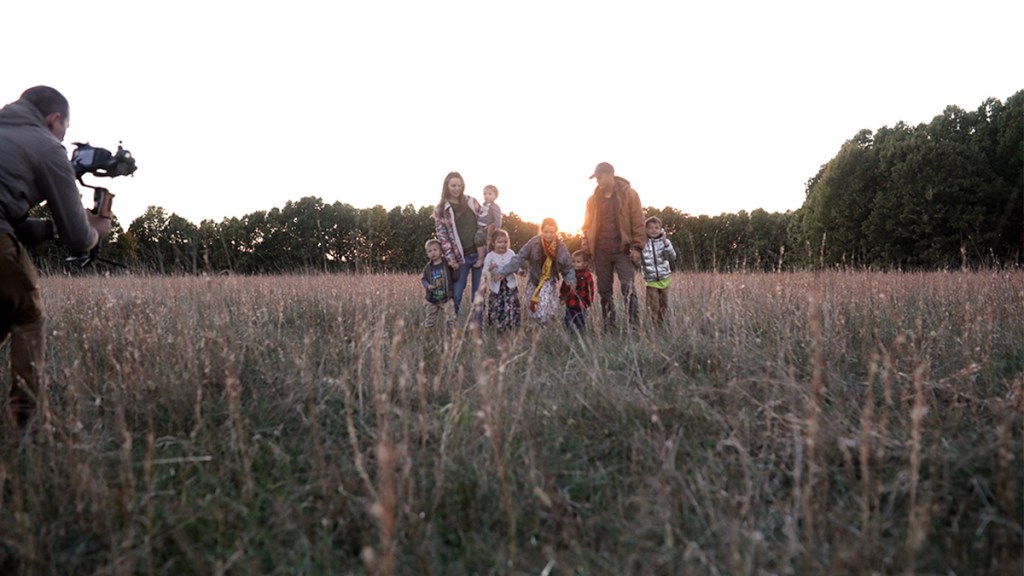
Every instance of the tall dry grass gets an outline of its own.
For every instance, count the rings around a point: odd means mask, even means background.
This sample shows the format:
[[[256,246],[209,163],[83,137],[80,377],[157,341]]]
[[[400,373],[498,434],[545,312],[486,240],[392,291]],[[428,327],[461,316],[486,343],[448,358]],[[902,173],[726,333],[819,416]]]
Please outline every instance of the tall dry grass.
[[[1024,273],[676,275],[665,329],[574,338],[560,327],[527,327],[506,339],[467,331],[449,340],[421,332],[418,281],[412,276],[225,278],[48,278],[43,281],[49,333],[42,432],[27,446],[8,437],[0,450],[0,571],[28,574],[690,574],[980,573],[1019,574],[1022,569],[1024,358]]]

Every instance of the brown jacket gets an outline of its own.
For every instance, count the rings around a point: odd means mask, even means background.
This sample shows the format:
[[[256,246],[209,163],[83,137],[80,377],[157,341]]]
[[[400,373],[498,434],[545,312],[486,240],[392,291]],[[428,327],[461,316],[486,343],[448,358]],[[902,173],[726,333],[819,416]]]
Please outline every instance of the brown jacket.
[[[628,252],[632,249],[641,250],[646,238],[643,209],[637,192],[631,188],[629,181],[616,175],[613,196],[618,203],[620,235],[622,239],[622,252]],[[602,220],[599,211],[600,203],[597,196],[601,193],[599,188],[595,188],[594,194],[587,201],[585,217],[582,229],[583,235],[583,249],[588,252],[593,253],[592,247],[596,247],[599,234],[599,227]]]

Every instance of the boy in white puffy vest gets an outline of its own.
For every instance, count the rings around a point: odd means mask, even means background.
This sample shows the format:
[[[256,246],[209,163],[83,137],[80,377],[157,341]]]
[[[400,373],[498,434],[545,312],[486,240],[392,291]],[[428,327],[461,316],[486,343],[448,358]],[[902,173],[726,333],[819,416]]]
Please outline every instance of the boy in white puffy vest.
[[[663,323],[665,310],[668,306],[668,290],[671,278],[671,262],[676,259],[676,253],[670,241],[664,232],[660,219],[652,216],[645,221],[645,225],[647,238],[642,250],[642,267],[646,288],[646,304],[654,326],[659,326]]]

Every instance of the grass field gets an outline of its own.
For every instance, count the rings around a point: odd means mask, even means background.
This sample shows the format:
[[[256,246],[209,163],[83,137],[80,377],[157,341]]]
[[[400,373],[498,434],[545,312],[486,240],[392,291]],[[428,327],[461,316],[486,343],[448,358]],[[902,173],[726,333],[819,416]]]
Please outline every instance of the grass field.
[[[415,276],[306,276],[258,278],[44,278],[43,287],[48,319],[48,394],[41,398],[43,427],[30,445],[8,437],[0,450],[0,573],[45,574],[1021,574],[1024,569],[1024,272],[980,273],[844,273],[756,275],[679,274],[673,282],[667,326],[633,335],[590,333],[577,340],[560,327],[527,327],[506,339],[464,332],[446,339],[420,331],[421,296]],[[6,346],[0,353],[8,383]]]

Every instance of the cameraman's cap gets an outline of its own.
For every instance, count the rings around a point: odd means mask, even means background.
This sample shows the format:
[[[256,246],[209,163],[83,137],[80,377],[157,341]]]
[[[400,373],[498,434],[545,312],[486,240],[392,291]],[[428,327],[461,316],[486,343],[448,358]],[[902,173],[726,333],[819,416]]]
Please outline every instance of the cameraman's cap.
[[[589,178],[594,179],[598,174],[607,173],[614,174],[614,170],[613,166],[609,163],[605,162],[600,162],[596,167],[593,174]]]

